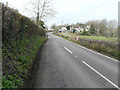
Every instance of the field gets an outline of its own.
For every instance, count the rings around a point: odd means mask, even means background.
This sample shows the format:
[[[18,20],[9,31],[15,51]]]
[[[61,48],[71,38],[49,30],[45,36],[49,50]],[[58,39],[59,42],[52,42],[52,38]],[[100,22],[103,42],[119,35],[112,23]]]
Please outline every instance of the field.
[[[68,34],[62,33],[58,33],[66,36],[69,36],[78,37],[78,36],[82,38],[92,39],[97,40],[107,41],[112,42],[117,42],[118,40],[118,38],[116,37],[108,37],[96,36],[86,36],[73,34],[72,33]]]
[[[106,37],[94,36],[81,36],[79,37],[85,38],[98,40],[108,41],[113,42],[117,42],[117,38],[113,37]]]

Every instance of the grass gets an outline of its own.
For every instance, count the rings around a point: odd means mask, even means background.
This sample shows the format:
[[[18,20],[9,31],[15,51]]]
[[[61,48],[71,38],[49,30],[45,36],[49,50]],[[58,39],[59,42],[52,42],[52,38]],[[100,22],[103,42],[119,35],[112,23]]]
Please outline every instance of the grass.
[[[72,37],[76,37],[80,36],[78,37],[84,38],[96,40],[106,41],[111,42],[117,42],[118,40],[118,38],[116,37],[108,37],[96,36],[89,36],[77,35],[72,33],[68,34],[62,33],[58,33],[58,34],[66,36],[70,36],[69,35]]]
[[[80,36],[78,37],[91,39],[98,40],[106,41],[113,42],[117,42],[117,38],[113,37],[107,37],[95,36]]]
[[[33,37],[30,39],[23,39],[22,41],[18,41],[10,42],[8,45],[8,43],[4,46],[3,44],[3,54],[2,52],[3,59],[3,69],[2,86],[4,88],[19,88],[23,86],[24,82],[24,81],[27,77],[28,73],[28,71],[31,67],[33,61],[35,57],[37,52],[38,52],[39,48],[46,39],[47,41],[47,37]]]

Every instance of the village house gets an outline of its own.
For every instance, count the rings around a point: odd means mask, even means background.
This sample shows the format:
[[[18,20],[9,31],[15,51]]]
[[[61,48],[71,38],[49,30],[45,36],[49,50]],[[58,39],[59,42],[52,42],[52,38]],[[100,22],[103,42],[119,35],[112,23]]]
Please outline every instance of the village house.
[[[69,25],[65,25],[63,26],[59,26],[59,30],[58,31],[62,33],[69,32],[73,32],[74,29],[76,33],[83,32],[85,29],[85,31],[89,31],[90,29],[90,25],[88,25],[84,28],[80,27],[82,26],[75,27],[71,25],[68,26],[70,26],[70,30],[68,31],[66,27]]]
[[[83,32],[84,29],[80,27],[75,27],[76,33]]]
[[[85,29],[85,31],[89,31],[91,26],[87,25],[89,26],[84,27],[86,28],[79,27],[75,27],[76,33],[83,32]]]
[[[89,25],[85,27],[85,31],[89,31],[91,26]]]
[[[67,29],[65,26],[61,26],[60,28],[59,26],[59,32],[63,33],[68,30]]]

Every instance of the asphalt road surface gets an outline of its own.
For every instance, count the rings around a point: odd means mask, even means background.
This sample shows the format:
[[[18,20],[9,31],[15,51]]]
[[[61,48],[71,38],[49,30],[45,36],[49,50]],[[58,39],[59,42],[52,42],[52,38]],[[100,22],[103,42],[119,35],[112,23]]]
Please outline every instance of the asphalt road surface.
[[[118,88],[118,61],[116,60],[101,54],[95,52],[86,48],[71,42],[63,39],[50,33],[49,34],[49,39],[46,43],[42,51],[41,56],[41,62],[38,68],[39,68],[39,70],[36,77],[35,88]]]

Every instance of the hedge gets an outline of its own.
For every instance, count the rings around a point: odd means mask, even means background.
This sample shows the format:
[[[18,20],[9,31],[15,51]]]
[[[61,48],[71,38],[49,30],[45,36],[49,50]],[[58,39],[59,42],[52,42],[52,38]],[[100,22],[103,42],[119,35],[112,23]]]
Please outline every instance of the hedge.
[[[27,17],[22,15],[15,10],[5,6],[6,5],[2,4],[2,72],[3,70],[2,84],[3,88],[19,88],[23,86],[25,80],[26,80],[28,72],[31,67],[31,65],[40,46],[47,38],[45,37],[46,33],[46,32],[37,26],[32,20]]]

